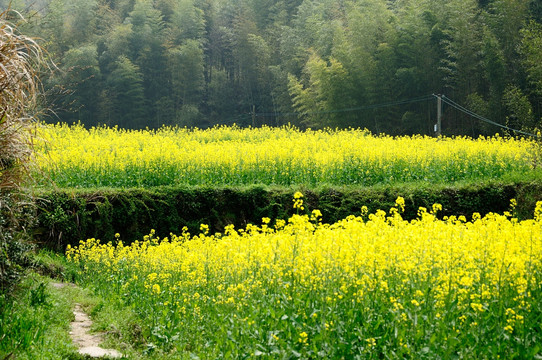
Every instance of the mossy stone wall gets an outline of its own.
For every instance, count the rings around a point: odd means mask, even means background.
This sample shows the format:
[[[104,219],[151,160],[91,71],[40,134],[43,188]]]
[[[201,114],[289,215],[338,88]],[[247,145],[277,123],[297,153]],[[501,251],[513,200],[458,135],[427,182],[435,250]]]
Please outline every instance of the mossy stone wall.
[[[119,233],[125,244],[141,238],[154,228],[159,236],[167,236],[171,233],[180,234],[185,225],[191,234],[199,233],[200,224],[208,224],[213,232],[222,232],[226,225],[233,224],[237,228],[244,227],[249,223],[260,224],[263,216],[273,219],[286,219],[293,213],[292,200],[294,192],[300,191],[304,194],[305,208],[307,212],[317,208],[323,213],[323,222],[332,223],[352,214],[358,215],[362,206],[367,206],[371,213],[378,209],[387,210],[393,206],[398,195],[404,197],[406,202],[405,219],[415,219],[419,207],[430,208],[436,202],[444,206],[440,216],[453,215],[464,215],[469,219],[475,211],[485,216],[488,212],[501,213],[509,209],[510,199],[515,198],[518,203],[515,215],[522,219],[531,217],[537,200],[542,200],[542,183],[518,183],[514,184],[488,183],[478,185],[452,186],[417,186],[360,188],[344,187],[339,188],[323,187],[315,189],[293,188],[278,188],[262,186],[216,188],[212,187],[190,187],[116,190],[110,189],[89,191],[73,190],[57,190],[44,192],[36,196],[39,223],[35,230],[35,239],[40,245],[63,251],[68,244],[73,245],[88,238],[98,238],[104,241],[113,241],[115,233]]]

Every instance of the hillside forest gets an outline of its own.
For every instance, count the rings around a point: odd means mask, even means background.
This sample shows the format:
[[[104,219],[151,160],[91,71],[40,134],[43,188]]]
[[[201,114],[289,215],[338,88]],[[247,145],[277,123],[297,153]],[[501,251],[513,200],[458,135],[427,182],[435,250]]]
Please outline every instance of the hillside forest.
[[[1,0],[0,7],[18,10],[26,19],[20,30],[38,39],[56,68],[42,75],[47,122],[80,122],[87,126],[104,125],[135,129],[174,125],[205,128],[219,124],[247,126],[292,124],[301,128],[366,128],[375,133],[402,134],[433,134],[437,104],[432,94],[442,94],[475,113],[501,124],[526,131],[537,131],[542,116],[542,3],[538,0],[95,0]],[[443,134],[466,135],[493,134],[501,129],[444,106]]]

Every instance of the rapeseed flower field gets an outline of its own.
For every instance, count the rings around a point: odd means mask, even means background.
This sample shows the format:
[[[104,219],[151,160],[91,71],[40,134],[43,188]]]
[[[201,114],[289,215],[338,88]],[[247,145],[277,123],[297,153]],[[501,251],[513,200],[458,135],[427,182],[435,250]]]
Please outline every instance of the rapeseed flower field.
[[[512,173],[526,174],[532,170],[537,161],[534,141],[497,137],[473,139],[464,137],[438,138],[423,136],[375,136],[364,130],[335,130],[303,131],[290,127],[275,128],[265,127],[259,128],[217,127],[206,130],[164,127],[158,130],[128,130],[104,127],[86,129],[80,125],[45,125],[39,132],[40,141],[36,145],[35,178],[39,186],[49,187],[53,182],[57,187],[76,188],[115,187],[123,188],[168,185],[244,185],[249,184],[314,186],[323,184],[365,186],[422,181],[433,183],[451,183],[464,180],[497,179]]]
[[[534,220],[517,221],[510,213],[481,216],[438,218],[439,204],[429,209],[420,208],[417,220],[403,220],[404,199],[398,198],[393,209],[369,214],[366,208],[334,224],[325,224],[318,210],[305,209],[302,193],[296,193],[292,202],[297,213],[285,221],[263,218],[261,224],[239,229],[228,226],[223,234],[209,234],[209,228],[202,223],[200,235],[185,233],[158,239],[153,231],[143,239],[125,246],[119,237],[104,242],[91,238],[66,251],[68,259],[79,267],[81,284],[95,288],[109,299],[132,307],[142,319],[144,335],[164,352],[193,358],[334,359],[447,359],[456,358],[487,359],[536,358],[542,354],[542,201],[536,205]]]

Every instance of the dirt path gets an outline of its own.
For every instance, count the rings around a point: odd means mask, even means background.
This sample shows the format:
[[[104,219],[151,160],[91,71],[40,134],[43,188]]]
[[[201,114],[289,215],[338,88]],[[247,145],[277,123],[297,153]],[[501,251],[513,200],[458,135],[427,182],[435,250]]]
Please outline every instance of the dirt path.
[[[89,331],[92,324],[92,321],[82,308],[80,304],[76,304],[73,312],[75,316],[75,320],[71,324],[71,328],[70,335],[74,344],[78,345],[80,354],[89,356],[93,358],[100,358],[104,357],[111,358],[121,358],[122,354],[116,350],[112,349],[104,349],[99,346],[103,339],[101,334],[90,334]],[[61,288],[67,286],[67,284],[61,283],[53,283],[53,287]]]

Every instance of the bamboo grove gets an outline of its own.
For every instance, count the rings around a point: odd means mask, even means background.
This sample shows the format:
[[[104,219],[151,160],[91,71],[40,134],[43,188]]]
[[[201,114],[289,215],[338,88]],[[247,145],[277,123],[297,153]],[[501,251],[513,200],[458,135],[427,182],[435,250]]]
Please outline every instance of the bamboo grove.
[[[342,1],[322,0],[45,0],[35,1],[10,1],[12,7],[28,13],[29,22],[23,30],[43,39],[43,45],[60,70],[44,81],[49,101],[53,106],[52,121],[80,121],[86,125],[118,125],[124,128],[155,128],[165,125],[209,127],[216,124],[263,125],[282,125],[290,123],[300,127],[365,127],[375,133],[402,134],[432,134],[435,112],[433,103],[406,104],[377,110],[343,111],[357,107],[441,93],[485,117],[517,129],[532,129],[538,126],[542,112],[542,73],[539,59],[542,53],[542,7],[537,0],[351,0]],[[443,128],[446,135],[492,135],[498,129],[444,108]]]

